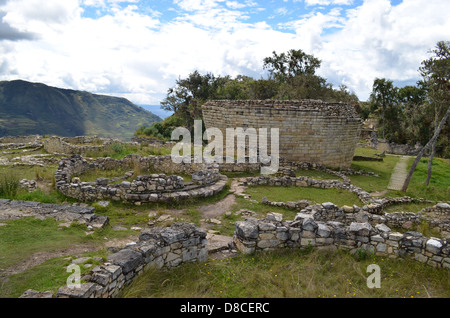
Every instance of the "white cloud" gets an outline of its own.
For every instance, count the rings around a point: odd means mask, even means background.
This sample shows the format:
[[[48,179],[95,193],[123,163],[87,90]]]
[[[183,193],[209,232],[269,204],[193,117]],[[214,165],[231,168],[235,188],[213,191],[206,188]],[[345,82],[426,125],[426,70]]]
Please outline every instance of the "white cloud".
[[[317,54],[324,61],[322,71],[326,77],[345,82],[364,99],[369,95],[375,77],[383,77],[398,81],[418,79],[419,75],[417,71],[421,63],[427,56],[427,51],[433,47],[439,40],[448,40],[450,21],[446,12],[450,12],[450,3],[436,0],[406,0],[398,6],[392,6],[388,0],[366,0],[362,6],[348,11],[345,24],[340,31],[323,38],[323,47]]]
[[[327,5],[325,6],[332,5],[349,5],[353,3],[353,0],[304,0],[305,3],[308,6]],[[303,1],[303,0],[295,0],[296,2]]]
[[[440,40],[448,40],[450,3],[437,0],[404,0],[399,6],[392,6],[388,0],[366,0],[358,7],[347,10],[335,8],[312,13],[281,25],[284,29],[276,30],[265,21],[248,19],[250,13],[245,11],[264,9],[249,1],[201,0],[175,0],[178,15],[168,22],[161,22],[158,16],[148,15],[140,10],[138,1],[120,3],[114,0],[83,0],[83,4],[104,9],[106,13],[95,19],[83,17],[78,0],[13,0],[0,7],[0,13],[5,13],[3,22],[21,34],[33,33],[37,36],[25,41],[0,41],[0,80],[20,78],[56,86],[126,97],[138,104],[158,104],[178,77],[184,77],[196,69],[203,73],[211,72],[217,75],[247,75],[258,78],[263,74],[262,61],[274,51],[284,52],[290,49],[301,49],[320,58],[322,63],[319,73],[337,86],[343,82],[363,99],[368,97],[374,77],[384,77],[399,81],[411,80],[419,76],[417,70],[429,50]],[[330,4],[338,2],[330,0]]]

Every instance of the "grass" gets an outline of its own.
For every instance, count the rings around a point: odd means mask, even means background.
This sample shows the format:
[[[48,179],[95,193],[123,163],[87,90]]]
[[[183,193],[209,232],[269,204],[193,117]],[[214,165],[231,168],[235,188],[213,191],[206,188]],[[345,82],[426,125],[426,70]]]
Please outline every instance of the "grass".
[[[263,252],[250,255],[240,255],[234,258],[219,260],[210,259],[206,262],[186,264],[168,271],[152,269],[145,272],[123,291],[120,297],[131,298],[208,298],[212,297],[223,298],[379,298],[410,298],[437,297],[450,297],[450,270],[436,270],[429,266],[410,260],[392,259],[372,256],[360,257],[351,255],[346,251],[339,250],[334,252],[317,250],[307,251],[285,249],[271,252]],[[367,288],[367,267],[371,264],[380,265],[381,277],[381,288]]]
[[[93,158],[102,157],[110,157],[116,159],[121,159],[128,155],[133,154],[143,156],[149,156],[151,155],[156,156],[163,155],[167,155],[171,154],[171,149],[166,147],[158,147],[141,144],[137,146],[119,143],[112,143],[110,147],[105,147],[104,149],[96,151],[90,151],[85,153],[85,156]]]
[[[58,257],[50,259],[37,266],[18,274],[10,275],[7,280],[1,281],[0,279],[0,298],[16,298],[23,294],[23,292],[29,289],[37,290],[41,292],[46,291],[51,291],[55,294],[59,287],[66,285],[67,280],[71,273],[67,271],[66,267],[71,263],[71,259],[77,258],[78,256],[72,255],[65,255],[67,256]],[[80,267],[81,276],[89,273],[92,268],[99,264],[99,262],[94,260],[89,260],[85,263],[93,264],[89,268],[82,265]],[[96,256],[104,258],[108,255],[106,249],[93,252],[84,253],[80,256],[87,256],[91,257]]]
[[[59,230],[58,222],[54,218],[49,218],[42,220],[31,218],[24,218],[16,220],[6,221],[7,225],[0,227],[0,254],[2,257],[0,260],[0,268],[5,269],[17,264],[26,259],[35,252],[49,252],[79,244],[85,244],[94,242],[95,238],[85,235],[85,227],[81,226],[73,225],[67,228],[63,227]]]
[[[303,176],[308,177],[313,179],[330,180],[341,180],[343,179],[335,175],[331,174],[318,170],[298,170],[294,173],[296,173],[296,176]]]
[[[54,176],[55,170],[56,172],[57,166],[55,165],[51,165],[43,167],[37,166],[22,166],[18,165],[14,166],[8,165],[6,166],[0,166],[0,176],[3,176],[11,174],[15,176],[18,180],[22,179],[47,180],[51,180]]]
[[[362,170],[368,172],[372,172],[376,173],[379,177],[368,176],[362,175],[357,175],[349,176],[351,183],[369,192],[380,191],[386,190],[388,186],[391,176],[393,170],[399,159],[400,158],[396,156],[386,155],[381,162],[377,161],[353,161],[351,168],[354,170]],[[355,155],[368,156],[373,156],[378,151],[371,149],[356,148]]]
[[[257,186],[247,188],[246,193],[250,194],[251,198],[260,202],[263,197],[267,197],[269,201],[281,202],[292,201],[307,200],[316,203],[332,202],[338,206],[349,205],[349,206],[356,205],[362,206],[362,203],[356,194],[352,193],[352,192],[340,189],[327,189],[308,187],[297,187],[293,186],[287,187]]]
[[[427,172],[427,166],[428,158],[422,158],[415,170],[406,193],[401,191],[388,191],[386,196],[396,197],[405,195],[416,198],[424,198],[429,200],[448,201],[450,197],[450,161],[445,159],[438,158],[434,158],[432,168],[432,175],[429,186],[422,184],[426,180]],[[369,192],[376,191],[382,191],[387,189],[391,176],[393,170],[400,156],[385,155],[383,162],[371,161],[354,161],[352,164],[352,169],[357,170],[361,170],[378,173],[379,177],[354,175],[356,176],[349,176],[351,183]],[[373,156],[378,151],[371,149],[356,148],[355,155]],[[409,159],[408,171],[414,160],[414,156]]]
[[[439,200],[446,201],[450,200],[450,160],[446,159],[436,158],[433,159],[432,170],[432,174],[429,185],[427,186],[423,184],[427,177],[427,172],[428,158],[422,158],[416,168],[411,179],[406,195],[413,197],[419,197],[426,198],[430,200]],[[408,166],[408,172],[412,165],[414,158],[411,158]]]
[[[389,213],[396,212],[411,212],[416,213],[423,209],[423,208],[431,206],[433,204],[427,203],[405,203],[401,204],[396,204],[390,205],[384,208],[383,212]]]

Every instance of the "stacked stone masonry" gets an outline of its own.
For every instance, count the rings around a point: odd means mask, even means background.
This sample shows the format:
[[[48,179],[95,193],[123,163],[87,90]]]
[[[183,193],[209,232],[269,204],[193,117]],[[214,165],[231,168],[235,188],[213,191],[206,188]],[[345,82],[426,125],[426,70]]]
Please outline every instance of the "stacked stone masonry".
[[[240,100],[234,101],[222,100],[208,102],[202,106],[203,118],[206,128],[214,127],[220,129],[224,138],[224,149],[226,149],[226,129],[240,127],[244,129],[253,128],[257,130],[261,128],[279,128],[279,146],[280,156],[288,160],[296,162],[315,162],[333,168],[346,168],[350,167],[355,149],[360,135],[362,121],[358,116],[352,105],[341,103],[327,103],[315,100],[287,101],[263,100]],[[268,149],[270,149],[270,138],[268,138]]]
[[[108,261],[92,270],[89,281],[82,284],[80,288],[65,286],[60,288],[55,296],[70,298],[109,298],[117,296],[123,288],[130,284],[132,280],[151,267],[162,268],[174,268],[184,263],[193,262],[201,262],[206,261],[208,257],[206,233],[203,229],[197,227],[191,223],[174,223],[171,227],[163,228],[158,227],[142,230],[139,241],[126,247],[118,252],[108,256]]]
[[[76,222],[79,224],[83,224],[91,228],[101,228],[109,223],[109,218],[105,216],[94,214],[94,207],[86,207],[74,205],[60,205],[56,204],[42,203],[35,201],[21,201],[4,199],[0,199],[0,220],[9,220],[27,217],[42,218],[52,217],[59,221],[70,222]]]
[[[219,173],[217,169],[201,164],[176,164],[172,161],[171,156],[155,156],[143,157],[130,155],[121,160],[109,158],[102,158],[89,162],[84,159],[79,155],[75,155],[61,161],[55,175],[56,188],[62,193],[70,197],[86,202],[101,200],[112,200],[138,204],[154,202],[164,202],[180,200],[191,198],[212,196],[223,190],[227,182],[227,178]],[[109,170],[120,168],[132,169],[137,167],[141,169],[171,173],[175,171],[185,173],[192,172],[192,182],[186,183],[182,177],[174,175],[168,176],[164,173],[152,174],[148,176],[138,176],[135,180],[118,183],[112,183],[130,177],[133,171],[128,172],[125,176],[113,179],[99,178],[94,182],[82,182],[82,174],[93,169]],[[75,175],[81,175],[80,177],[71,178]]]
[[[31,135],[29,136],[9,136],[1,137],[0,140],[0,150],[22,149],[29,148],[36,149],[42,147],[42,136],[36,135]]]
[[[103,151],[109,147],[114,143],[124,143],[117,139],[104,138],[96,137],[97,136],[89,137],[85,136],[71,137],[63,137],[51,136],[43,141],[43,145],[45,150],[49,153],[64,154],[70,155],[71,154],[85,154],[90,152],[94,152]]]
[[[265,219],[254,219],[250,218],[245,221],[236,222],[235,227],[234,242],[236,246],[242,253],[249,254],[260,251],[272,250],[280,248],[306,248],[310,246],[320,249],[333,249],[342,248],[355,252],[359,250],[364,250],[381,256],[398,257],[409,257],[420,262],[436,267],[450,268],[450,247],[447,239],[427,238],[420,233],[412,231],[404,233],[394,232],[385,224],[381,223],[374,226],[367,222],[351,222],[348,226],[338,221],[320,221],[306,213],[298,213],[293,221],[284,221],[282,215],[277,213],[269,213]]]

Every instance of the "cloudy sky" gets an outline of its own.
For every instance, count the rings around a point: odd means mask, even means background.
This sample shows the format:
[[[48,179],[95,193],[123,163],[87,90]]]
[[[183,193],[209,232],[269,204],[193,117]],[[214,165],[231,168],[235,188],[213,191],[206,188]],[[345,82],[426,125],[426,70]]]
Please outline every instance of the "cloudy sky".
[[[446,0],[246,0],[167,0],[159,1],[133,0],[0,0],[0,80],[21,79],[60,87],[125,97],[137,104],[158,104],[165,96],[168,88],[173,87],[177,78],[183,78],[193,71],[235,76],[240,74],[258,78],[267,76],[262,67],[262,61],[274,51],[280,53],[292,49],[300,49],[321,59],[322,63],[318,73],[335,86],[346,85],[362,100],[367,100],[373,81],[377,77],[392,79],[399,86],[413,84],[419,79],[418,69],[422,60],[430,56],[428,52],[441,40],[450,40],[450,1]]]

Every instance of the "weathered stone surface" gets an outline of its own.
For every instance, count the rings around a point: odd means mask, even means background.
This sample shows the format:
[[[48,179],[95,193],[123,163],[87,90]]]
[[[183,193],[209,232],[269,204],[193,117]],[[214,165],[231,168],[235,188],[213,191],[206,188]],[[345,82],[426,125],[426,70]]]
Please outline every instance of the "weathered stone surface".
[[[303,218],[302,228],[307,231],[315,231],[318,227],[317,223],[315,222],[313,218],[305,218],[304,220]]]
[[[435,254],[440,254],[441,249],[443,246],[443,245],[439,240],[433,239],[429,239],[426,243],[426,250]]]
[[[108,260],[111,264],[112,263],[121,267],[124,274],[126,274],[131,271],[133,270],[143,262],[143,259],[142,254],[136,251],[129,249],[123,249],[118,252],[114,254],[108,256]]]
[[[268,213],[266,217],[267,221],[272,222],[282,222],[283,218],[283,215],[279,213],[271,212],[269,213]]]
[[[328,226],[325,225],[321,223],[319,223],[318,226],[317,235],[320,237],[326,238],[330,236],[331,232],[331,231]]]
[[[53,292],[50,291],[40,292],[30,289],[26,291],[18,298],[53,298]]]
[[[59,288],[55,297],[81,298],[88,298],[92,295],[98,285],[90,282],[89,283],[85,283],[80,285],[80,288],[74,287],[72,288],[67,286],[61,287]]]
[[[235,223],[235,231],[237,235],[243,238],[254,239],[258,238],[258,226],[256,223],[247,221],[239,221]]]
[[[352,222],[349,227],[349,231],[355,233],[360,236],[368,236],[372,230],[372,226],[368,223],[362,223]]]
[[[391,230],[388,226],[383,223],[379,224],[378,224],[374,227],[379,231],[385,233],[391,232]]]

